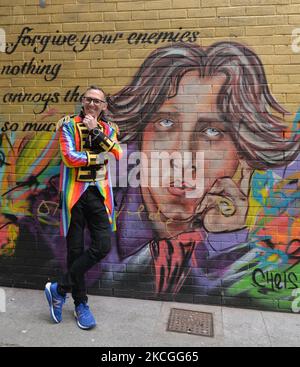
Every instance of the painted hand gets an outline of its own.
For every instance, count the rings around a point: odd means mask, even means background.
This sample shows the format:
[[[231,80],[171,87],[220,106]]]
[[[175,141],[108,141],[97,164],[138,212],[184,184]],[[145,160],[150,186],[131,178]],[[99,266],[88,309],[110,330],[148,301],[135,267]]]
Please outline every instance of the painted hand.
[[[233,231],[241,229],[245,227],[249,204],[248,199],[251,179],[253,171],[245,162],[241,162],[239,168],[234,177],[230,178],[226,177],[217,179],[202,201],[198,206],[196,213],[198,217],[200,216],[203,226],[207,231],[216,233]]]

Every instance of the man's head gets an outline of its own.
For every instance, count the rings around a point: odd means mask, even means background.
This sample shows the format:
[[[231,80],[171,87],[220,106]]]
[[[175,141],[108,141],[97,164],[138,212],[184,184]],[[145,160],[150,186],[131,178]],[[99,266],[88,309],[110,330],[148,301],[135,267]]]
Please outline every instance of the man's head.
[[[104,90],[96,86],[90,86],[83,95],[82,100],[83,111],[85,115],[90,115],[94,117],[95,118],[99,118],[99,117],[107,108],[106,96]]]

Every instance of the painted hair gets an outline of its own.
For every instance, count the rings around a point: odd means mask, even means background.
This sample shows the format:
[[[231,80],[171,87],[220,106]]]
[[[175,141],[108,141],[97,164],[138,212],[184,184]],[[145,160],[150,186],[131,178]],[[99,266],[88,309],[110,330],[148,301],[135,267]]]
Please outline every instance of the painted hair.
[[[130,85],[124,88],[116,94],[108,98],[108,114],[120,127],[122,143],[138,139],[147,124],[166,100],[176,96],[181,79],[187,72],[196,70],[200,77],[212,77],[222,74],[226,76],[226,80],[220,91],[217,101],[219,115],[226,125],[226,129],[230,133],[238,151],[251,167],[255,169],[265,169],[284,166],[290,161],[294,160],[299,153],[299,136],[295,135],[289,139],[284,136],[288,130],[283,118],[288,113],[273,97],[268,86],[263,64],[255,52],[241,44],[230,42],[218,42],[207,48],[192,44],[178,43],[171,46],[159,48],[151,53],[146,59],[134,77]]]
[[[89,91],[92,90],[97,90],[103,93],[103,94],[106,100],[107,96],[105,92],[102,88],[95,85],[90,85],[92,86],[89,86],[86,90],[84,94]]]

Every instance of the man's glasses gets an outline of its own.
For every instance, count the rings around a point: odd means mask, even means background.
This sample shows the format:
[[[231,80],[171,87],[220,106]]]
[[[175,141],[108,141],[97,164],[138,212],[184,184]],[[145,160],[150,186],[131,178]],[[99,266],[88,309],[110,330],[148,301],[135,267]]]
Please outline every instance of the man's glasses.
[[[105,101],[98,99],[96,99],[88,97],[83,97],[82,99],[84,103],[91,104],[93,101],[94,105],[98,106],[102,103],[106,103]]]

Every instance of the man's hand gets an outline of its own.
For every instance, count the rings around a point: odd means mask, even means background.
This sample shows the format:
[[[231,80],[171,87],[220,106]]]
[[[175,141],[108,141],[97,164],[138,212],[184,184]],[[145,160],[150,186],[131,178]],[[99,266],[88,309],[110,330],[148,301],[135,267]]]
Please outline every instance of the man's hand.
[[[83,120],[84,125],[89,129],[87,130],[91,130],[98,126],[98,124],[97,119],[90,115],[86,115]]]

